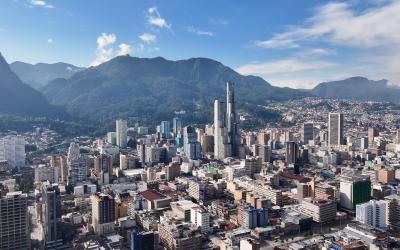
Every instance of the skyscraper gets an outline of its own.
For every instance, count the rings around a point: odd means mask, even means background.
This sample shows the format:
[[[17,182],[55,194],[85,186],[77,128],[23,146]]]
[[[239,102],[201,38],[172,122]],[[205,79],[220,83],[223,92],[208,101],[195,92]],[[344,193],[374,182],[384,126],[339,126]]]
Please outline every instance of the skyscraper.
[[[160,131],[164,137],[165,136],[167,138],[169,137],[170,131],[170,122],[168,121],[161,121]]]
[[[369,176],[363,175],[345,175],[341,177],[340,184],[340,203],[341,207],[346,209],[353,210],[355,209],[357,204],[358,204],[370,201],[371,191],[371,182]]]
[[[340,145],[344,144],[343,143],[344,130],[343,129],[343,114],[338,112],[339,113],[329,113],[328,126],[329,127],[328,142],[329,146]]]
[[[116,120],[116,144],[121,148],[125,148],[127,145],[127,122],[126,120],[118,119],[120,120]]]
[[[314,138],[314,127],[313,123],[307,122],[309,123],[304,123],[302,127],[301,136],[301,140],[304,144],[308,144],[310,140],[313,140]]]
[[[48,182],[42,182],[40,191],[41,191],[42,215],[42,222],[43,230],[45,238],[45,245],[51,245],[55,242],[61,240],[61,231],[59,227],[59,221],[61,217],[61,203],[59,190],[57,184],[52,184]]]
[[[381,228],[383,229],[387,227],[387,210],[386,208],[388,204],[388,200],[372,200],[368,202],[356,205],[356,219],[360,222],[377,228]]]
[[[0,138],[0,161],[7,161],[8,165],[12,168],[25,166],[25,138],[21,136],[10,135],[2,138]]]
[[[197,139],[197,135],[195,130],[193,126],[188,126],[183,129],[184,135],[184,150],[186,155],[189,159],[193,159],[195,160],[200,158],[201,156],[201,146]]]
[[[91,196],[92,206],[92,220],[94,232],[99,235],[105,235],[114,232],[115,210],[115,202],[114,198],[110,195],[105,194],[101,193],[96,194]]]
[[[241,140],[238,129],[238,125],[235,107],[234,91],[232,83],[228,82],[227,85],[226,110],[223,109],[223,102],[215,99],[214,106],[214,157],[221,160],[227,157],[233,156],[234,157],[239,157],[242,145],[241,144]]]
[[[286,160],[287,164],[294,164],[298,163],[299,155],[299,147],[297,143],[293,141],[291,141],[286,144]]]
[[[80,153],[79,145],[77,143],[73,142],[72,142],[68,150],[67,162],[68,174],[68,180],[67,184],[70,185],[75,185],[79,182],[84,181],[86,178],[86,166],[84,161]]]
[[[0,199],[0,249],[5,250],[30,249],[30,238],[29,229],[28,214],[27,195],[20,192],[16,192],[8,193]]]
[[[173,117],[173,132],[175,136],[178,134],[178,130],[179,132],[182,128],[182,119],[180,118],[175,117],[174,119]]]

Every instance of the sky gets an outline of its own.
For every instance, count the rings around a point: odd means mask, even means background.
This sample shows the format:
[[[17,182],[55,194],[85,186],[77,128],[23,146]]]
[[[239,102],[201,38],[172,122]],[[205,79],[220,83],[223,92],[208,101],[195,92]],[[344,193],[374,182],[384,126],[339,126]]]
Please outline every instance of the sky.
[[[261,0],[247,1],[216,0],[193,1],[85,0],[0,0],[0,51],[8,62],[21,61],[32,63],[44,62],[48,63],[65,62],[84,67],[95,66],[116,56],[128,54],[138,57],[154,57],[161,56],[167,59],[176,60],[197,57],[206,57],[214,59],[245,75],[259,75],[274,86],[298,88],[311,88],[321,82],[343,79],[354,76],[364,76],[374,80],[388,79],[389,84],[400,85],[400,0],[354,0],[344,1],[288,0],[265,1]]]

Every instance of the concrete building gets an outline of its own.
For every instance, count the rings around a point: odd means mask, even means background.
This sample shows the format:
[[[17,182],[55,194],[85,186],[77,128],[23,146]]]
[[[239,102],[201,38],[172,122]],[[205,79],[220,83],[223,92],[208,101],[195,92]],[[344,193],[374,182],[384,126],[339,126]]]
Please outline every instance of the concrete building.
[[[11,250],[30,249],[30,239],[29,220],[28,215],[27,194],[22,194],[22,192],[11,192],[13,193],[8,193],[0,199],[0,249],[5,250]]]
[[[337,205],[335,201],[331,200],[316,199],[308,198],[304,198],[301,202],[300,206],[299,211],[305,215],[310,216],[312,217],[314,222],[320,223],[324,223],[329,222],[335,220],[337,211]]]
[[[387,228],[387,209],[388,201],[382,200],[378,201],[376,200],[372,200],[368,202],[356,205],[356,219],[360,222],[374,227],[383,229]]]
[[[286,163],[289,164],[294,164],[298,163],[299,159],[299,147],[297,143],[293,141],[291,141],[286,144]]]
[[[80,153],[80,149],[78,144],[74,142],[72,142],[68,150],[67,163],[68,175],[68,179],[67,184],[73,186],[80,182],[86,180],[87,172],[86,166],[85,162]]]
[[[238,208],[238,224],[247,229],[253,229],[257,227],[263,227],[267,226],[268,218],[268,212],[266,209],[262,208],[258,208],[258,209],[248,205],[249,204],[240,204]]]
[[[173,132],[175,136],[177,135],[180,130],[181,132],[182,126],[182,119],[180,118],[175,117],[174,119],[173,117]]]
[[[344,142],[344,118],[342,113],[329,113],[328,126],[328,145],[331,146],[342,145]]]
[[[106,235],[114,232],[115,212],[115,203],[114,199],[111,195],[100,193],[91,196],[92,210],[92,223],[94,231],[97,235]]]
[[[9,167],[13,168],[26,166],[25,165],[25,138],[21,136],[17,135],[8,135],[10,136],[1,137],[0,140],[0,161],[7,161]]]
[[[307,144],[309,143],[309,141],[314,139],[314,124],[309,122],[307,123],[303,123],[301,133],[301,139],[302,143]]]
[[[202,241],[202,236],[198,230],[196,226],[190,223],[182,223],[165,218],[166,219],[160,219],[160,223],[158,226],[160,241],[167,250],[196,250],[201,249]]]
[[[53,183],[58,181],[58,178],[56,178],[57,172],[56,174],[56,169],[50,166],[47,166],[43,164],[41,164],[34,168],[34,177],[35,183],[39,183],[43,181],[49,181]]]
[[[371,197],[371,182],[369,176],[361,175],[356,175],[346,176],[346,175],[341,177],[340,184],[340,203],[341,207],[347,209],[351,210],[355,210],[357,204],[364,203],[369,201]]]
[[[397,232],[400,232],[400,196],[395,194],[385,197],[385,201],[387,201],[386,213],[387,217],[387,226],[391,229]]]
[[[200,227],[201,232],[205,234],[209,233],[211,231],[210,222],[210,213],[205,209],[201,207],[194,207],[192,208],[191,209],[191,222],[196,225]]]
[[[197,139],[197,135],[194,127],[190,126],[188,126],[183,129],[183,145],[185,154],[189,159],[196,160],[201,158],[201,146]]]
[[[126,120],[118,119],[120,120],[116,120],[116,145],[121,148],[125,148],[127,145],[127,122]]]

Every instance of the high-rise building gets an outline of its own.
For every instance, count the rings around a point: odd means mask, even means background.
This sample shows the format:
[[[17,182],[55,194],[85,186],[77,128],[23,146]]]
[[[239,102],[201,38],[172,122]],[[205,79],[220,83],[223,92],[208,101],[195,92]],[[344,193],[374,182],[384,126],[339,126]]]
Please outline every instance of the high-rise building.
[[[193,207],[190,212],[191,216],[191,222],[196,225],[200,227],[202,233],[206,233],[210,232],[211,229],[210,224],[210,215],[208,211],[201,207]]]
[[[373,142],[375,137],[379,136],[379,130],[377,128],[373,127],[369,127],[368,130],[368,140],[369,142]]]
[[[116,145],[121,148],[125,148],[127,145],[127,122],[126,120],[118,119],[120,120],[116,120]]]
[[[196,226],[190,223],[181,223],[172,219],[166,218],[161,218],[158,227],[159,234],[160,240],[163,244],[166,249],[171,250],[182,250],[201,249],[202,241],[202,236]]]
[[[368,149],[369,143],[368,144],[368,139],[367,137],[364,137],[360,138],[360,149]]]
[[[180,130],[181,132],[182,126],[182,119],[180,118],[175,117],[174,119],[173,117],[173,131],[174,135],[177,135]]]
[[[381,228],[383,229],[387,227],[387,209],[388,201],[382,200],[376,201],[378,200],[372,200],[368,202],[356,205],[356,219],[360,222],[377,228]]]
[[[385,197],[385,200],[388,202],[386,207],[387,211],[386,210],[387,218],[387,226],[392,230],[397,231],[395,232],[400,232],[400,196],[395,194]]]
[[[243,204],[238,207],[238,222],[242,227],[250,229],[254,229],[256,227],[263,227],[267,226],[268,218],[268,213],[266,209],[262,208],[255,208],[247,204]]]
[[[0,138],[0,161],[7,161],[8,165],[12,168],[25,166],[25,138],[21,136],[20,136],[11,135]]]
[[[161,121],[160,131],[164,137],[168,138],[171,130],[170,126],[170,122],[168,121]]]
[[[301,135],[301,139],[302,143],[307,144],[309,143],[309,141],[314,139],[314,127],[313,123],[309,123],[311,122],[307,123],[304,123],[302,126]]]
[[[342,175],[340,182],[340,203],[341,207],[347,209],[352,210],[356,209],[356,205],[362,203],[369,202],[371,195],[371,182],[369,176],[363,175]]]
[[[73,142],[72,142],[68,150],[67,160],[68,178],[67,184],[70,185],[75,185],[79,182],[86,180],[87,173],[86,172],[86,166],[85,162],[80,153],[79,145],[77,143]]]
[[[114,225],[116,213],[115,212],[115,202],[114,198],[110,195],[101,193],[96,194],[91,196],[92,208],[92,221],[94,232],[99,235],[105,235],[114,232]]]
[[[394,142],[395,140],[395,143],[399,144],[400,142],[400,129],[399,127],[396,131],[396,136]]]
[[[107,143],[114,145],[116,145],[116,132],[108,132],[107,135]]]
[[[242,151],[241,138],[238,129],[238,124],[236,111],[235,106],[234,90],[232,83],[228,82],[227,85],[226,110],[223,109],[223,102],[215,99],[214,106],[214,158],[221,160],[227,157],[239,157]]]
[[[113,168],[112,164],[113,160],[111,155],[103,154],[99,154],[101,155],[96,155],[94,158],[94,165],[96,172],[100,178],[100,184],[109,184],[113,174]]]
[[[329,113],[328,126],[328,131],[329,129],[328,136],[328,142],[329,146],[341,145],[343,144],[344,132],[344,121],[343,114],[338,112],[339,113]]]
[[[52,184],[47,181],[42,183],[40,189],[41,198],[42,218],[42,224],[46,246],[50,246],[62,240],[61,235],[60,223],[61,213],[61,205],[60,192],[57,184]]]
[[[190,159],[196,160],[200,158],[201,156],[201,146],[197,139],[197,134],[193,126],[188,126],[183,129],[184,140],[183,141],[184,149],[186,156]]]
[[[22,192],[11,192],[13,193],[8,193],[0,199],[0,249],[5,250],[9,250],[30,249],[30,232],[29,228],[28,215],[27,194],[22,194]]]
[[[286,160],[287,164],[294,164],[298,163],[299,155],[299,147],[297,143],[293,141],[291,141],[286,144]]]

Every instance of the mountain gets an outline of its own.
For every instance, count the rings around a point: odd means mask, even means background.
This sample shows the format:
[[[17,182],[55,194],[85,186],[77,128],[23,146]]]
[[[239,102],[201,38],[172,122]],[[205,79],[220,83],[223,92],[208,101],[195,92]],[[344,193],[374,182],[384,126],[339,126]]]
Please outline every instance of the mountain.
[[[347,79],[338,81],[324,82],[319,84],[310,91],[314,95],[325,98],[341,99],[345,99],[363,101],[382,101],[400,103],[400,88],[393,86],[388,85],[388,80],[377,80],[379,81],[370,80],[364,77],[352,77]]]
[[[146,117],[154,120],[169,119],[175,112],[184,111],[188,120],[192,119],[198,121],[210,121],[212,117],[212,108],[214,99],[225,99],[226,82],[231,80],[234,84],[236,100],[239,108],[246,112],[258,115],[264,112],[255,112],[257,104],[261,105],[266,103],[270,100],[286,100],[292,98],[298,98],[311,95],[305,92],[288,88],[274,87],[260,77],[252,76],[244,76],[216,61],[205,58],[194,58],[186,60],[171,61],[160,57],[154,58],[139,58],[127,56],[119,56],[96,67],[91,67],[78,72],[68,79],[55,79],[41,90],[52,104],[65,106],[70,113],[82,117],[98,120],[113,119],[117,117]]]
[[[0,52],[0,112],[33,116],[49,116],[53,117],[59,115],[65,115],[60,109],[50,105],[44,96],[38,91],[21,81],[18,77],[11,69],[9,65]]]
[[[57,78],[68,78],[77,72],[83,69],[70,64],[60,62],[51,64],[43,63],[31,64],[17,61],[10,64],[11,69],[15,72],[22,81],[27,84],[36,89],[38,89],[44,86],[49,82]]]

